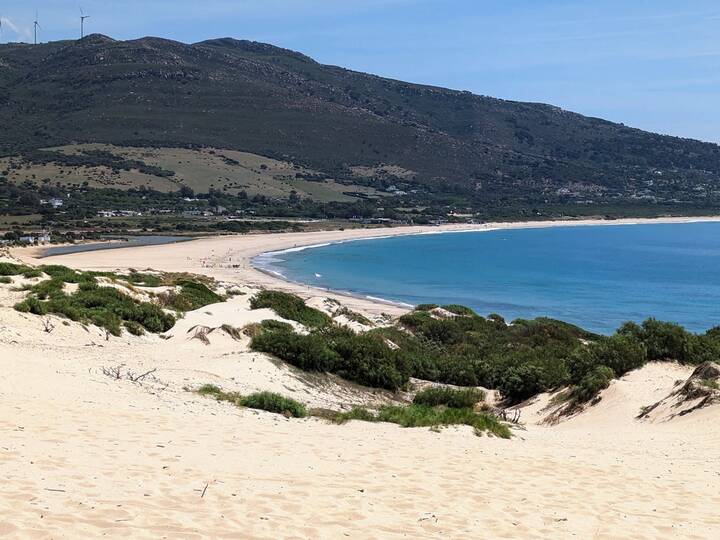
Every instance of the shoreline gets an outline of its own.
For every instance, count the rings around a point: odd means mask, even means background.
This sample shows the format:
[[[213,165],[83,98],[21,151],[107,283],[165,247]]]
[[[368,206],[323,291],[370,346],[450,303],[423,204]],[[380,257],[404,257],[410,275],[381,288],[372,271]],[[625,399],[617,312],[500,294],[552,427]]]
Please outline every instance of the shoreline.
[[[339,376],[302,371],[279,359],[252,350],[249,336],[216,331],[204,343],[194,337],[193,327],[240,329],[267,319],[283,320],[270,309],[251,310],[252,281],[317,295],[309,306],[336,310],[322,300],[332,295],[266,275],[250,266],[253,256],[269,250],[346,238],[351,231],[327,231],[312,234],[224,236],[182,243],[85,252],[42,259],[39,264],[65,264],[76,268],[190,271],[242,284],[228,300],[188,312],[163,334],[109,336],[98,326],[16,311],[13,306],[27,295],[19,287],[34,282],[19,276],[0,286],[0,355],[8,360],[0,388],[0,408],[5,430],[3,473],[11,480],[0,497],[0,533],[16,537],[26,531],[49,537],[96,537],[221,536],[337,538],[435,538],[442,537],[633,538],[632,531],[647,531],[647,538],[712,538],[720,523],[716,510],[720,464],[706,458],[720,452],[719,404],[698,408],[696,400],[674,401],[679,383],[692,376],[694,365],[652,361],[610,382],[592,405],[568,417],[557,417],[560,391],[542,393],[517,406],[519,425],[512,440],[477,435],[470,426],[404,428],[392,423],[349,421],[339,426],[321,418],[293,419],[276,413],[239,407],[200,395],[197,390],[207,383],[244,396],[271,391],[319,412],[410,403],[410,393],[393,394],[342,380]],[[361,238],[427,233],[428,228],[396,230],[358,230],[350,236]],[[486,390],[488,406],[497,404],[495,388]],[[33,261],[25,247],[12,254]],[[423,387],[423,381],[415,379],[411,391]],[[461,232],[458,227],[429,232]],[[386,312],[390,307],[364,302]],[[15,262],[1,249],[0,257]]]
[[[406,304],[375,298],[369,298],[344,291],[328,290],[308,284],[295,282],[252,264],[255,258],[264,255],[352,241],[379,239],[400,236],[493,231],[497,230],[592,226],[607,226],[720,222],[720,216],[702,217],[632,218],[612,220],[600,219],[522,222],[491,222],[480,224],[451,224],[436,226],[421,225],[392,228],[377,228],[300,232],[210,236],[182,242],[144,246],[132,246],[81,252],[38,258],[38,247],[12,248],[12,254],[27,263],[42,264],[51,259],[53,263],[90,270],[151,269],[162,271],[204,274],[219,280],[291,292],[306,299],[320,297],[340,300],[350,308],[375,315],[386,314],[397,316],[409,311]]]

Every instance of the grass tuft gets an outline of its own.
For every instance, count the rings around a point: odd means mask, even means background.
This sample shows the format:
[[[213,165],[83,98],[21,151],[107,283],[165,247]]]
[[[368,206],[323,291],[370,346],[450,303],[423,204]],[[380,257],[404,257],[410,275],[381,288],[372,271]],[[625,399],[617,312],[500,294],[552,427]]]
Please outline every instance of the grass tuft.
[[[210,384],[205,384],[196,391],[202,395],[215,397],[219,401],[229,402],[239,407],[243,407],[261,410],[284,415],[290,417],[301,418],[307,416],[307,411],[304,405],[295,400],[267,391],[254,393],[247,396],[244,396],[236,392],[226,392],[217,386]]]
[[[449,425],[467,425],[473,427],[477,435],[487,432],[502,438],[510,438],[511,433],[509,428],[491,415],[483,413],[476,413],[468,408],[431,407],[426,405],[413,404],[408,406],[383,406],[376,415],[363,407],[355,407],[348,412],[336,414],[331,420],[336,423],[344,423],[350,420],[393,423],[407,428],[414,427],[427,427],[436,428]]]
[[[455,389],[444,387],[431,387],[418,392],[413,399],[413,403],[417,405],[424,405],[433,407],[441,405],[452,408],[473,408],[478,402],[483,401],[485,396],[483,391],[471,388],[463,389]]]

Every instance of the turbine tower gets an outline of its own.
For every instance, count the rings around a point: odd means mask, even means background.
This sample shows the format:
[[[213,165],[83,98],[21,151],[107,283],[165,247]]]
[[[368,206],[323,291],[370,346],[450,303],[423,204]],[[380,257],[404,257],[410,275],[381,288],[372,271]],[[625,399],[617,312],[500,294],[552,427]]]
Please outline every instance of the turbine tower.
[[[82,7],[80,7],[81,17],[80,16],[81,24],[81,40],[84,36],[84,20],[90,17],[91,16],[85,16],[83,11]]]
[[[38,21],[38,14],[36,10],[36,16],[33,24],[34,26],[34,44],[37,45],[37,32],[38,28],[42,29]]]

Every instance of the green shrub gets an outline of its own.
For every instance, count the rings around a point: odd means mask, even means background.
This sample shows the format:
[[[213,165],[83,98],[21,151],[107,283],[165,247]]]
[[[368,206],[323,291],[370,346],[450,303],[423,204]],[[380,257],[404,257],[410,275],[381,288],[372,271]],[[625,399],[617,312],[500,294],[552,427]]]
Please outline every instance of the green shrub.
[[[675,360],[685,363],[692,363],[691,334],[677,324],[658,321],[654,319],[647,319],[641,326],[631,323],[627,323],[618,330],[618,334],[634,338],[643,342],[647,350],[647,360]]]
[[[219,401],[224,401],[232,403],[237,406],[257,409],[284,415],[300,418],[307,416],[307,412],[305,406],[293,399],[287,398],[275,393],[265,391],[251,394],[247,396],[243,396],[236,392],[225,392],[217,386],[212,384],[204,384],[197,391],[200,395],[211,396],[215,397]]]
[[[252,408],[299,418],[307,416],[307,412],[305,406],[298,402],[292,399],[284,397],[278,394],[270,392],[261,392],[248,395],[240,400],[240,404],[245,407]]]
[[[470,388],[466,389],[455,389],[444,387],[431,387],[418,392],[413,399],[413,403],[417,405],[425,405],[433,407],[442,405],[453,408],[473,408],[476,404],[484,399],[484,393],[480,390]]]
[[[300,335],[288,330],[264,331],[252,338],[251,349],[271,354],[303,370],[333,373],[352,381],[369,386],[395,390],[405,385],[408,381],[410,373],[410,366],[405,356],[389,347],[379,336],[371,334],[356,334],[348,329],[334,326],[305,335]]]
[[[421,328],[426,324],[435,320],[432,315],[425,310],[417,310],[399,317],[399,322],[403,325],[411,329],[417,329]]]
[[[442,308],[450,312],[460,316],[478,316],[473,309],[457,304],[449,304],[447,305],[443,305]]]
[[[609,367],[617,376],[621,376],[630,371],[641,367],[647,362],[648,356],[647,350],[645,344],[634,336],[622,335],[616,335],[601,339],[589,345],[590,353],[593,359],[594,364]]]
[[[12,283],[12,279],[8,276],[0,275],[0,283],[3,284],[8,284]]]
[[[0,276],[11,276],[20,275],[27,271],[31,270],[29,267],[12,263],[6,262],[0,262]]]
[[[202,395],[220,395],[221,391],[220,387],[212,384],[205,384],[198,389],[198,393]]]
[[[439,307],[437,304],[427,303],[425,304],[421,304],[417,305],[414,309],[417,311],[423,311],[423,312],[427,311],[431,311]]]
[[[341,424],[351,420],[356,420],[373,422],[378,420],[376,415],[364,408],[355,406],[349,412],[338,413],[331,418],[336,423]]]
[[[282,318],[298,322],[309,328],[316,327],[323,327],[327,325],[331,322],[330,318],[324,313],[316,309],[307,306],[303,300],[297,296],[292,294],[279,291],[264,290],[255,295],[251,300],[250,305],[253,310],[257,309],[268,308],[273,310]]]
[[[615,375],[612,369],[606,366],[595,366],[595,367],[581,379],[579,383],[572,389],[570,395],[576,402],[581,403],[591,400],[602,390],[608,387]]]
[[[123,323],[127,331],[133,335],[138,336],[142,336],[145,332],[144,327],[140,324],[134,321],[126,321]]]
[[[31,289],[31,296],[15,306],[16,310],[42,315],[49,313],[61,315],[78,322],[91,323],[104,328],[114,335],[120,335],[123,322],[136,323],[148,331],[155,333],[167,331],[175,324],[174,316],[165,313],[159,306],[146,302],[140,302],[112,287],[99,287],[93,283],[83,282],[78,290],[73,294],[69,295],[62,292],[62,282],[54,278],[40,283]]]
[[[211,290],[205,285],[200,282],[180,280],[176,284],[180,289],[180,291],[171,291],[159,296],[161,303],[166,307],[179,311],[192,311],[211,304],[222,302],[223,298]]]
[[[462,316],[435,319],[427,310],[432,306],[422,306],[402,316],[396,326],[375,329],[358,335],[331,324],[312,327],[310,337],[294,336],[290,329],[278,327],[275,338],[267,335],[276,330],[270,325],[264,328],[264,333],[253,340],[253,349],[271,353],[303,369],[330,372],[362,384],[395,390],[403,387],[410,377],[465,387],[481,386],[498,389],[509,402],[518,403],[540,392],[578,384],[598,366],[606,366],[619,376],[643,365],[648,359],[668,359],[691,363],[720,358],[720,328],[701,335],[692,334],[675,325],[649,320],[641,325],[625,324],[613,337],[598,336],[574,325],[548,318],[518,319],[508,326],[500,316],[479,317],[466,307],[450,305],[445,307]],[[291,295],[268,293],[263,307],[273,304],[285,306],[284,316],[292,314],[285,304],[291,304],[295,312],[301,311],[305,303]],[[287,316],[299,320],[303,317]]]
[[[433,407],[413,404],[409,406],[385,406],[380,409],[377,417],[377,421],[394,423],[406,427],[428,427],[452,425],[467,425],[473,427],[478,435],[486,431],[503,438],[510,438],[511,434],[509,428],[493,416],[483,413],[476,413],[470,409],[464,409]]]
[[[362,407],[355,407],[348,412],[334,414],[331,419],[336,423],[344,423],[351,420],[394,423],[406,428],[415,427],[437,427],[451,425],[467,425],[473,427],[477,436],[486,431],[503,438],[510,438],[511,433],[508,427],[493,416],[483,413],[475,413],[471,408],[450,408],[413,404],[408,406],[384,406],[375,414]]]
[[[279,321],[272,319],[266,319],[260,322],[261,330],[273,331],[277,331],[294,332],[294,329],[291,324],[283,321]]]
[[[83,281],[95,281],[94,276],[90,273],[85,273],[79,272],[67,267],[59,265],[45,265],[38,268],[53,279],[65,283],[79,283]]]
[[[262,332],[251,339],[251,348],[256,351],[271,354],[301,369],[308,371],[331,372],[339,357],[330,347],[328,342],[321,335],[302,335],[287,331],[274,331],[270,332]]]
[[[32,286],[30,290],[38,299],[44,300],[49,298],[63,295],[64,282],[61,280],[52,278],[52,279],[42,281],[37,284]]]
[[[121,278],[132,284],[147,287],[160,287],[163,283],[162,277],[154,274],[142,273],[136,272],[132,272],[126,276],[121,276]]]
[[[335,328],[331,331],[326,332],[324,336],[333,352],[338,356],[330,371],[342,377],[368,386],[396,390],[402,387],[408,382],[411,372],[410,364],[403,354],[391,349],[383,340],[373,335],[363,334],[356,334],[350,330]]]
[[[42,276],[43,272],[37,269],[31,268],[23,272],[23,277],[27,279],[38,278]]]
[[[47,308],[47,304],[41,301],[34,297],[30,297],[14,305],[14,307],[17,311],[27,313],[31,313],[37,315],[46,315],[48,312]]]
[[[498,387],[503,397],[513,403],[517,403],[529,398],[547,389],[543,383],[544,375],[540,367],[532,364],[521,364],[507,369],[500,377]]]

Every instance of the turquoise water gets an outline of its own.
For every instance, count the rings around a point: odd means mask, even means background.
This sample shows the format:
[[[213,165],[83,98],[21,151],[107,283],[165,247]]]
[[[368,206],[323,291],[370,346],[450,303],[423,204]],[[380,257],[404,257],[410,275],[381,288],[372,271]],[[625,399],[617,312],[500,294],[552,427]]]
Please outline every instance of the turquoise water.
[[[302,250],[263,255],[254,260],[257,266],[280,273],[292,280],[326,288],[411,304],[427,303],[468,305],[481,314],[498,313],[508,319],[547,316],[571,322],[596,332],[611,333],[624,321],[641,321],[648,317],[677,322],[694,331],[703,331],[720,323],[720,223],[689,223],[610,226],[566,227],[420,235],[346,242]]]

